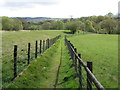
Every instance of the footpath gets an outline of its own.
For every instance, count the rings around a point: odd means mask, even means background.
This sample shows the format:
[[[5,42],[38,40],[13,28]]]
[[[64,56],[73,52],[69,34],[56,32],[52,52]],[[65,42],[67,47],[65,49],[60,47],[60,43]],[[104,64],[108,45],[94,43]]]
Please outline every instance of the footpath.
[[[65,39],[61,38],[39,58],[37,59],[31,64],[29,66],[22,74],[22,75],[18,77],[11,83],[5,88],[78,88],[79,86],[77,78],[75,76],[74,68],[70,66],[72,66],[72,60],[70,60],[70,57],[68,53],[67,47],[65,45],[64,40]]]

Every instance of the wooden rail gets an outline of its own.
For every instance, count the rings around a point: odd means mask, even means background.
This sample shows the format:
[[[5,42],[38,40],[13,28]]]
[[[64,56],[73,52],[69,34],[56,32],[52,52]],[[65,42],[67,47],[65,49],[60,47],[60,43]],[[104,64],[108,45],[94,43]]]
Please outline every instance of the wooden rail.
[[[105,88],[101,84],[96,78],[93,73],[90,71],[90,69],[87,67],[87,65],[86,66],[82,59],[81,59],[81,55],[80,54],[77,54],[77,51],[76,48],[74,48],[73,44],[69,40],[67,40],[66,36],[65,36],[65,42],[68,48],[70,53],[70,55],[72,59],[75,60],[75,61],[72,62],[76,62],[76,59],[78,60],[78,62],[80,65],[78,66],[79,67],[79,72],[80,74],[79,75],[81,75],[81,76],[79,76],[79,82],[81,87],[82,87],[82,80],[81,77],[82,76],[81,73],[83,72],[81,71],[81,66],[83,66],[86,72],[86,71],[90,79],[89,80],[91,80],[90,82],[93,82],[98,89],[100,89],[100,90],[105,90]],[[91,90],[91,88],[92,86],[90,86],[89,87],[87,86],[88,90]],[[74,56],[76,59],[74,59]],[[76,70],[76,67],[75,67],[75,70]],[[80,65],[82,65],[80,66]]]

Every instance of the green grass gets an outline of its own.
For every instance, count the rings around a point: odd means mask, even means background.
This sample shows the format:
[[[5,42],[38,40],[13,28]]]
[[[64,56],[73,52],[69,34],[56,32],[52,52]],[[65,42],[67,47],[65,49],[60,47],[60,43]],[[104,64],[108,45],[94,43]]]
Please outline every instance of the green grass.
[[[57,89],[58,87],[63,88],[73,88],[78,87],[78,84],[76,79],[72,76],[70,75],[74,75],[74,71],[72,67],[71,69],[70,66],[69,66],[71,62],[69,60],[69,56],[67,52],[67,48],[62,44],[64,44],[63,41],[59,40],[58,40],[56,44],[55,44],[49,49],[38,59],[36,59],[34,63],[30,64],[28,68],[24,71],[20,77],[16,78],[16,80],[11,83],[8,87],[7,85],[7,88],[54,88],[55,83],[57,78],[58,78],[58,80]],[[57,76],[57,72],[60,62],[60,57],[62,60],[62,63],[60,71],[59,77],[55,77]],[[64,83],[60,84],[59,83],[63,82],[63,78],[70,76],[69,81],[64,81]],[[62,52],[64,55],[63,57],[62,55],[62,59],[61,57],[61,47],[63,48],[62,51]],[[65,72],[68,71],[67,73]]]
[[[77,52],[82,54],[82,58],[84,62],[88,61],[92,61],[93,63],[93,72],[96,77],[105,88],[117,88],[118,86],[118,35],[112,35],[96,34],[85,34],[87,35],[82,35],[70,37],[68,38],[73,44],[77,49]]]
[[[52,38],[60,34],[63,35],[67,34],[68,31],[48,30],[44,30],[36,31],[38,30],[34,31],[23,31],[13,32],[15,31],[7,32],[3,32],[2,37],[2,54],[3,58],[2,59],[3,65],[2,70],[3,68],[3,76],[2,76],[4,81],[3,83],[3,87],[10,85],[9,87],[21,87],[25,88],[27,87],[31,88],[38,87],[45,88],[49,87],[53,88],[53,83],[55,83],[55,79],[57,70],[57,68],[59,65],[60,61],[59,61],[61,53],[61,45],[62,47],[62,60],[60,68],[59,77],[58,81],[57,88],[77,88],[78,86],[77,78],[74,75],[74,68],[70,67],[72,63],[68,54],[68,50],[67,49],[64,45],[63,39],[60,41],[49,50],[42,56],[38,59],[32,62],[28,68],[28,69],[24,71],[21,77],[17,78],[14,82],[10,84],[10,80],[13,76],[13,45],[17,44],[18,46],[18,59],[19,67],[17,68],[22,68],[19,66],[26,65],[27,59],[26,61],[27,55],[27,43],[30,42],[31,44],[31,49],[32,55],[34,58],[35,45],[35,41],[38,40],[44,40],[48,38]],[[87,33],[83,35],[80,31],[81,35],[77,36],[70,37],[68,38],[74,45],[77,49],[77,52],[82,54],[82,58],[84,62],[88,61],[92,61],[93,63],[93,72],[98,80],[104,87],[109,88],[117,88],[118,86],[118,36],[116,35],[91,34],[87,34]],[[33,81],[34,82],[36,83],[34,85]],[[64,79],[67,78],[67,80]]]
[[[62,34],[60,35],[65,35],[64,30],[59,30],[61,31],[55,30],[37,30],[33,31],[16,31],[2,32],[2,65],[3,63],[2,67],[3,73],[2,75],[3,79],[3,86],[5,86],[11,82],[11,80],[13,77],[13,45],[18,45],[18,61],[17,59],[18,65],[18,71],[19,73],[24,69],[27,64],[27,45],[30,41],[31,44],[31,60],[33,60],[32,58],[34,58],[35,48],[35,41],[38,40],[38,44],[39,46],[39,41],[42,40],[49,39],[47,38],[52,38],[56,36]]]
[[[62,54],[61,60],[61,64],[59,72],[59,77],[58,81],[57,88],[79,88],[78,77],[77,79],[76,74],[74,68],[73,66],[72,68],[73,62],[70,58],[70,55],[69,55],[67,47],[66,48],[65,43],[66,42],[62,41],[62,50],[61,48],[62,51],[61,56]]]

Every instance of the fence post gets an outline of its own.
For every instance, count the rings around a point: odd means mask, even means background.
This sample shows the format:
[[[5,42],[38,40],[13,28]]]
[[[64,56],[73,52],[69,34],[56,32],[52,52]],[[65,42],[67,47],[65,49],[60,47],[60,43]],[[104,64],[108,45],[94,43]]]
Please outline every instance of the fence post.
[[[75,54],[74,53],[74,58],[75,70],[77,73],[77,59],[76,61],[77,58]],[[76,48],[74,49],[75,53],[77,53],[77,49]]]
[[[17,77],[17,45],[14,45],[14,78]]]
[[[48,49],[50,46],[50,40],[48,38]]]
[[[37,58],[37,53],[38,43],[36,39],[35,51],[35,58]]]
[[[90,76],[87,72],[87,90],[92,90],[92,81]],[[92,62],[91,61],[87,61],[87,66],[92,73]]]
[[[30,64],[30,43],[28,43],[28,64]]]
[[[45,46],[45,40],[43,40],[43,52],[44,54]]]
[[[82,68],[80,60],[78,58],[78,67],[79,69],[78,70],[79,74],[79,78],[80,88],[82,88]],[[81,54],[79,54],[78,55],[81,59]]]
[[[41,51],[42,47],[42,40],[40,40],[40,54],[42,53],[42,49]]]

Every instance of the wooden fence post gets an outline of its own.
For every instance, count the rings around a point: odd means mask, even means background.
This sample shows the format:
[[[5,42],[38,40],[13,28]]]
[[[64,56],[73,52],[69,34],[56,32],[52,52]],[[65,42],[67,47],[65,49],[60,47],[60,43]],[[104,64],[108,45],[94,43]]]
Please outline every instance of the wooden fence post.
[[[78,67],[79,69],[78,70],[79,74],[79,78],[80,88],[82,88],[82,68],[80,60],[78,58]],[[81,59],[81,54],[79,54],[78,55]]]
[[[14,45],[14,78],[17,77],[17,45]]]
[[[74,55],[74,60],[75,70],[77,73],[77,59],[76,61],[77,58],[75,54]],[[76,48],[74,49],[75,53],[77,53],[77,49]]]
[[[42,52],[42,40],[40,40],[40,55]]]
[[[47,47],[48,43],[47,45],[48,41],[48,38],[46,41],[46,49],[44,50],[47,50],[48,46]]]
[[[90,76],[87,72],[87,90],[92,90],[92,81]],[[91,61],[87,61],[87,66],[92,73],[92,62]]]
[[[45,40],[43,40],[43,52],[44,54],[45,46]]]
[[[35,58],[37,58],[37,55],[38,43],[36,39],[35,51]]]
[[[48,49],[50,46],[50,40],[48,38]]]
[[[28,64],[30,64],[30,43],[28,43]]]

